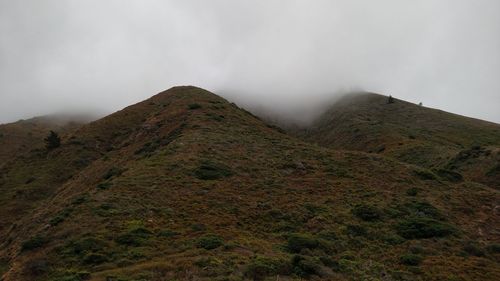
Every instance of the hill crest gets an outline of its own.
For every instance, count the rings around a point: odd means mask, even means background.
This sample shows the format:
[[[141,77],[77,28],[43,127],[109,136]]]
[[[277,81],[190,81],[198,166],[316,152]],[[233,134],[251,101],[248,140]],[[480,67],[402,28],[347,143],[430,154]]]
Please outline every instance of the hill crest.
[[[494,123],[462,116],[421,106],[394,98],[393,103],[389,103],[389,97],[371,93],[365,93],[347,96],[337,102],[309,127],[293,133],[303,139],[329,148],[361,151],[382,154],[409,163],[432,169],[440,170],[445,169],[464,174],[468,178],[492,185],[496,188],[500,188],[497,183],[500,176],[496,171],[500,157],[498,153],[500,145],[500,125]]]
[[[311,144],[286,134],[216,95],[195,87],[176,87],[82,127],[64,138],[61,147],[50,151],[37,150],[0,169],[0,268],[4,280],[138,280],[231,278],[235,280],[289,278],[304,278],[314,280],[379,278],[383,276],[395,279],[402,277],[420,280],[442,280],[451,276],[463,276],[486,280],[497,275],[496,254],[489,250],[499,238],[495,230],[499,216],[495,211],[498,192],[482,184],[468,181],[456,182],[434,176],[430,170],[382,155],[357,151],[340,151]],[[470,247],[484,253],[478,257]]]

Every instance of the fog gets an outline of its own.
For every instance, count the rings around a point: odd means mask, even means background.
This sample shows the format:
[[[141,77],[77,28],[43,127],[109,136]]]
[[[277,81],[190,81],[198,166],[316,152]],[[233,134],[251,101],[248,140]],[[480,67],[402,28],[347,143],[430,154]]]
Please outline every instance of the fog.
[[[280,0],[241,1],[233,0],[190,1],[142,0],[14,0],[0,0],[0,123],[56,112],[112,112],[176,85],[194,85],[205,88],[247,107],[270,109],[297,120],[316,112],[317,105],[324,105],[343,93],[362,90],[380,93],[464,115],[500,122],[500,1],[496,0],[345,0]]]

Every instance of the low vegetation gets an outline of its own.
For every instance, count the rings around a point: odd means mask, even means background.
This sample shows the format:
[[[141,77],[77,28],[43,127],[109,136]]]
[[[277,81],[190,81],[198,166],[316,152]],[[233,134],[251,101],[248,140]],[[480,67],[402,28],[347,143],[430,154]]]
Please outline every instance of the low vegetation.
[[[225,165],[220,163],[216,163],[209,161],[204,161],[194,172],[195,175],[198,179],[203,180],[215,180],[219,179],[233,175],[233,172]]]
[[[221,237],[216,235],[210,234],[211,235],[206,235],[198,239],[197,244],[198,248],[203,248],[207,250],[212,250],[217,248],[223,245],[224,241]]]
[[[386,98],[370,98],[367,104],[356,102],[331,112],[328,121],[309,131],[307,136],[292,137],[211,93],[194,87],[178,87],[85,126],[70,134],[61,132],[62,145],[48,152],[42,145],[48,131],[38,135],[38,148],[0,166],[0,272],[4,281],[111,280],[115,281],[174,280],[497,280],[500,246],[495,243],[495,210],[499,197],[485,177],[492,182],[496,176],[485,176],[495,165],[495,134],[485,125],[442,114],[429,120],[418,114],[429,109],[418,107],[418,112],[401,99],[388,106]],[[464,143],[463,134],[477,136],[481,148],[457,155],[460,150],[470,150],[471,144]],[[419,120],[419,126],[409,120]]]
[[[308,277],[312,275],[318,274],[320,272],[322,264],[320,260],[318,258],[300,255],[294,255],[291,262],[293,273],[301,277]]]
[[[68,218],[73,210],[69,208],[64,210],[51,219],[49,222],[50,225],[55,226],[61,223],[62,222],[67,218]]]
[[[361,205],[356,205],[352,210],[353,214],[359,218],[365,221],[373,221],[380,220],[382,216],[381,212],[377,207],[369,205],[359,204]]]
[[[408,254],[402,255],[400,259],[402,264],[409,266],[419,266],[423,259],[421,255],[415,254],[410,253]]]
[[[295,253],[300,253],[302,250],[307,249],[314,249],[319,247],[320,245],[318,239],[310,235],[306,234],[293,234],[288,237],[287,242],[287,248],[290,252]]]
[[[287,275],[291,273],[291,263],[286,260],[277,258],[273,258],[262,256],[256,256],[247,264],[244,273],[245,277],[250,278],[253,280],[259,281],[263,280],[267,277],[272,276],[283,275]]]
[[[398,234],[407,239],[420,239],[438,237],[444,237],[452,234],[456,232],[454,227],[453,227],[448,224],[429,218],[416,217],[412,217],[407,219],[400,222],[396,227]]]
[[[188,107],[190,110],[198,109],[201,108],[201,105],[197,103],[191,103],[193,104],[189,104]]]
[[[144,227],[139,225],[140,226],[134,226],[130,227],[125,231],[120,234],[115,240],[117,243],[130,246],[140,246],[146,244],[149,239],[153,233],[151,231]]]
[[[40,235],[37,235],[35,236],[24,242],[23,241],[22,247],[22,251],[28,251],[33,250],[39,248],[43,246],[48,242],[46,238]]]

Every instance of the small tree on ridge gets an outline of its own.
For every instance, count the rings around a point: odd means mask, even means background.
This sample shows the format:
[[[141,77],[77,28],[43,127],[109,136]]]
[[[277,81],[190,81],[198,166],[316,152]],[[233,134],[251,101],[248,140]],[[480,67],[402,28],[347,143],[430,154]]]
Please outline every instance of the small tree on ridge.
[[[56,132],[52,131],[50,131],[49,135],[44,139],[46,146],[47,150],[51,150],[56,148],[60,146],[60,141],[61,141],[59,136]]]
[[[394,99],[390,94],[387,101],[388,104],[394,103]]]

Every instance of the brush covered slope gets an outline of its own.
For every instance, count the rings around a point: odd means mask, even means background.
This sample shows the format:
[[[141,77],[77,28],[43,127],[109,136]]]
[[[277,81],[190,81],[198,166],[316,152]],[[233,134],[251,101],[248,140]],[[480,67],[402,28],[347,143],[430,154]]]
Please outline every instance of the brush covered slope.
[[[464,179],[483,183],[500,190],[500,125],[424,107],[393,98],[390,103],[387,96],[369,93],[363,93],[346,96],[335,104],[321,116],[308,128],[298,131],[297,135],[306,140],[330,148],[362,151],[372,153],[377,153],[395,158],[401,161],[421,166],[432,170],[439,176],[458,181]]]
[[[85,116],[53,115],[55,116],[45,116],[37,117],[26,120],[22,120],[12,123],[0,125],[0,166],[21,154],[34,149],[41,148],[45,145],[43,139],[48,135],[51,130],[61,134],[65,134],[75,130],[83,124],[89,121],[91,117]]]
[[[2,169],[0,187],[0,214],[4,219],[0,231],[0,267],[4,281],[23,280],[277,280],[496,280],[500,278],[498,192],[479,183],[447,181],[428,176],[423,168],[379,155],[360,152],[338,151],[313,145],[287,135],[234,105],[211,93],[195,87],[175,87],[140,103],[84,126],[63,141],[61,147],[50,151],[39,151],[18,159]]]

